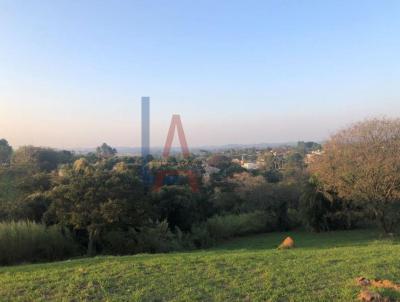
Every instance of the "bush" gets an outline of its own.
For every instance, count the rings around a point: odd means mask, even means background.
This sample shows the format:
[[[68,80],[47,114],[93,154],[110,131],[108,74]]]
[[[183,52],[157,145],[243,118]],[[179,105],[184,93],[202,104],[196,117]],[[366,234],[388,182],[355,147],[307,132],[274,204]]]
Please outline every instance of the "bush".
[[[137,252],[161,253],[175,250],[179,249],[179,245],[174,234],[170,230],[167,221],[163,221],[151,227],[143,227],[137,237],[138,241],[138,248]]]
[[[264,212],[258,211],[257,212],[240,214],[238,215],[233,214],[222,216],[215,216],[207,220],[206,225],[208,231],[212,238],[219,239],[226,239],[238,236],[263,232],[270,230],[268,226],[268,222],[271,222],[271,217]]]
[[[306,228],[316,232],[337,230],[352,229],[363,223],[366,218],[365,210],[354,202],[350,203],[338,198],[337,195],[326,192],[322,192],[318,190],[314,179],[311,179],[309,183],[304,188],[300,201],[300,213],[303,224]]]
[[[118,231],[112,231],[105,234],[103,240],[105,244],[104,249],[104,253],[119,254],[152,253],[162,253],[179,250],[186,248],[192,248],[187,235],[183,233],[177,228],[175,233],[171,232],[168,222],[165,220],[161,222],[155,222],[150,225],[142,227],[137,230],[132,228],[127,231],[120,230]]]
[[[72,239],[71,235],[68,231],[56,226],[46,227],[45,225],[27,221],[22,221],[18,222],[4,222],[0,223],[0,265],[6,265],[24,262],[53,261],[63,259],[74,255],[78,252],[76,246]]]
[[[245,235],[272,231],[276,225],[276,219],[267,213],[262,211],[255,211],[255,212],[239,214],[232,214],[221,216],[218,215],[208,219],[205,223],[192,227],[192,239],[196,247],[206,247],[210,246],[216,242],[222,240]]]
[[[132,254],[136,252],[137,248],[137,243],[136,236],[137,238],[137,233],[134,228],[130,228],[126,230],[118,229],[109,231],[104,233],[101,239],[102,243],[102,253],[104,254],[121,255]]]
[[[206,227],[206,224],[199,224],[193,226],[191,232],[190,237],[191,235],[191,240],[194,246],[198,248],[205,248],[213,246],[215,243],[215,239],[211,237]]]

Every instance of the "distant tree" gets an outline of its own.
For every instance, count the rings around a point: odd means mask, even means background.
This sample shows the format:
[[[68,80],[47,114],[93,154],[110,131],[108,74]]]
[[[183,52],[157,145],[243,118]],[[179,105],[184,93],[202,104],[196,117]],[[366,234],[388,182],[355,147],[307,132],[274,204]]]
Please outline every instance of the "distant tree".
[[[241,173],[246,171],[246,169],[242,168],[240,165],[235,163],[231,163],[225,170],[223,174],[224,176],[228,177],[233,175],[237,173]]]
[[[178,162],[177,158],[174,156],[169,156],[167,159],[167,163],[170,165],[176,165]]]
[[[296,148],[299,153],[304,156],[306,154],[312,151],[321,150],[322,146],[321,144],[314,142],[307,142],[301,141],[297,143],[297,147]]]
[[[23,146],[16,150],[13,155],[12,160],[12,164],[19,166],[23,166],[29,169],[42,171],[49,172],[57,169],[58,165],[68,163],[72,161],[74,157],[72,153],[68,151],[57,151],[53,149],[49,148],[45,148],[32,146]]]
[[[290,165],[298,167],[303,167],[304,165],[304,159],[302,155],[300,153],[296,152],[291,152],[287,157],[287,164]]]
[[[87,161],[93,164],[97,162],[99,159],[98,155],[96,155],[98,154],[94,152],[90,152],[86,154],[85,153],[84,157]]]
[[[154,156],[150,154],[149,154],[144,158],[143,159],[144,161],[148,163],[149,162],[153,161],[154,160]]]
[[[101,146],[97,147],[96,152],[97,156],[101,158],[107,158],[115,156],[117,154],[117,150],[114,148],[105,143],[104,142]]]
[[[303,156],[295,150],[292,150],[285,155],[285,159],[282,170],[280,170],[282,177],[282,181],[289,183],[296,183],[303,182],[307,178],[304,160]]]
[[[324,191],[333,192],[350,203],[363,202],[368,209],[370,209],[385,232],[392,232],[400,220],[400,119],[370,119],[355,124],[333,135],[324,146],[324,153],[316,158],[310,166],[311,171],[316,175]]]
[[[71,163],[76,159],[75,155],[71,151],[65,150],[60,150],[62,151],[57,151],[58,163],[59,164],[64,164]]]
[[[276,170],[277,168],[276,161],[276,157],[272,152],[268,151],[262,155],[262,158],[264,162],[264,168],[267,170]]]
[[[261,176],[254,176],[247,172],[242,172],[244,173],[238,173],[233,175],[229,180],[230,182],[234,183],[236,188],[238,192],[247,191],[251,191],[255,189],[257,187],[261,185],[265,184],[265,179]]]
[[[280,171],[273,169],[271,169],[264,172],[264,176],[267,181],[267,182],[272,183],[277,183],[281,181],[283,176],[282,177],[282,173]]]
[[[223,155],[212,155],[207,161],[209,165],[215,167],[219,169],[224,169],[228,168],[231,164],[232,162],[231,158],[228,157]]]
[[[13,151],[12,147],[9,145],[8,141],[4,139],[0,139],[0,165],[8,165],[10,162]]]

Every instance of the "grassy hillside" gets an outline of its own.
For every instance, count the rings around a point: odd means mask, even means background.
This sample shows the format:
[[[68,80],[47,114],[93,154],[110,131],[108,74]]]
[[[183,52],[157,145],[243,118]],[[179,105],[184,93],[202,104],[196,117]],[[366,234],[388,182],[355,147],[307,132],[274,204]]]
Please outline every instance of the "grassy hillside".
[[[400,282],[400,244],[395,240],[379,239],[378,234],[371,231],[353,231],[316,234],[297,232],[288,234],[295,239],[298,249],[279,251],[275,248],[287,234],[268,234],[234,240],[211,250],[159,255],[142,255],[122,257],[99,257],[92,259],[84,259],[54,263],[0,268],[0,300],[31,301],[88,301],[245,301],[354,301],[360,289],[355,285],[354,279],[359,276],[374,278],[385,278]],[[384,293],[400,300],[400,295],[387,289]]]

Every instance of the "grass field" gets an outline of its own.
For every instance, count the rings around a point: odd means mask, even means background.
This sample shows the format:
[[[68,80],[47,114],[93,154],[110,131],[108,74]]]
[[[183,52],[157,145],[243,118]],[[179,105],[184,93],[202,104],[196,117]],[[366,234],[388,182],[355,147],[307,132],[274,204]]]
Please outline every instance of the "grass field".
[[[360,289],[354,282],[356,277],[383,278],[400,281],[400,244],[396,240],[380,239],[375,231],[350,231],[316,234],[299,232],[267,234],[233,240],[210,250],[158,255],[141,255],[121,257],[101,257],[68,261],[46,264],[26,265],[0,268],[0,300],[6,301],[191,301],[355,301]],[[277,251],[276,247],[286,235],[291,235],[295,240],[298,247],[293,250]],[[399,300],[400,294],[389,290],[379,291]]]

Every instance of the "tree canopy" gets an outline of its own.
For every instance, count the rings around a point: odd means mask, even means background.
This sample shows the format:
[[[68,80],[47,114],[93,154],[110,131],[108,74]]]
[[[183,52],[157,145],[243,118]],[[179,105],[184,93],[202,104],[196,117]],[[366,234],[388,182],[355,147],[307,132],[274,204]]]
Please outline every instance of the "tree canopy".
[[[101,146],[97,147],[96,152],[97,156],[103,158],[108,158],[113,156],[117,154],[117,150],[114,148],[105,143],[104,142]]]
[[[10,162],[13,151],[12,147],[9,145],[8,141],[4,139],[0,139],[0,165],[9,164]]]
[[[400,199],[400,119],[370,119],[355,124],[333,135],[324,146],[324,153],[316,158],[310,165],[311,170],[321,182],[321,189],[337,194],[342,198],[351,202],[362,202],[370,209],[385,231],[390,233],[399,221]]]

